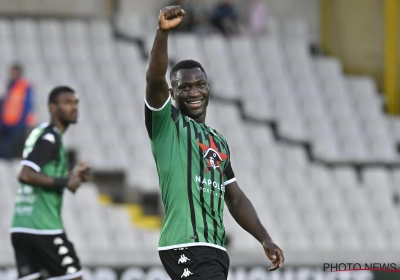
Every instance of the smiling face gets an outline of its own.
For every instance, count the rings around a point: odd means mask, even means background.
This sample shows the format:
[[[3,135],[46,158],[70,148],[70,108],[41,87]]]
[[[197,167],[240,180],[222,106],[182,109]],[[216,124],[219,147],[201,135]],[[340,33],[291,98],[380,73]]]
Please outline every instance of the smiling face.
[[[173,88],[171,91],[171,95],[175,102],[176,107],[184,114],[197,121],[204,124],[206,115],[206,109],[208,104],[209,98],[209,87],[206,74],[199,68],[191,68],[187,69],[179,69],[176,75],[176,79],[173,83]]]

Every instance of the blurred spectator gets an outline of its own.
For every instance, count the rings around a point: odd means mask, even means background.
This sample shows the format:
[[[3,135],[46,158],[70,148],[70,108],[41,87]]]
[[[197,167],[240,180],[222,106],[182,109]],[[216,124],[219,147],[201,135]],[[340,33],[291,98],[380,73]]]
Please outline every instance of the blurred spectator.
[[[191,31],[200,34],[207,34],[216,30],[210,26],[210,11],[207,6],[204,0],[188,0],[187,5],[186,11],[189,15],[189,26]]]
[[[27,128],[34,125],[35,119],[33,112],[33,91],[29,82],[21,76],[23,71],[21,64],[15,63],[10,67],[10,79],[5,97],[1,101],[1,108],[0,131],[1,136],[0,145],[0,157],[11,160],[15,153],[15,151],[24,140],[27,132]]]
[[[264,0],[251,0],[250,10],[249,17],[249,22],[248,31],[250,35],[261,35],[265,34],[268,30],[270,18],[269,17],[269,10],[267,4]]]
[[[231,0],[221,0],[219,4],[216,7],[212,14],[211,23],[220,31],[227,36],[235,35],[239,33],[238,18],[238,13],[237,11],[231,2]]]
[[[191,12],[189,7],[188,6],[188,0],[172,0],[169,4],[168,6],[172,6],[179,5],[185,12],[186,13],[180,25],[173,29],[173,32],[189,32],[190,30],[190,26]]]

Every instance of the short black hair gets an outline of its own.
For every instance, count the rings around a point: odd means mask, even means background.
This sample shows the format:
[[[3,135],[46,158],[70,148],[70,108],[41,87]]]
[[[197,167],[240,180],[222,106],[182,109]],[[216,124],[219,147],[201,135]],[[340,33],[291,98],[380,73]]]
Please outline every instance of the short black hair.
[[[50,103],[56,104],[58,96],[62,93],[75,93],[75,91],[71,88],[67,86],[57,86],[50,92],[48,100],[48,104],[52,104]]]
[[[176,75],[179,70],[182,69],[200,68],[201,70],[206,76],[207,78],[207,75],[202,65],[198,62],[194,60],[186,59],[188,60],[183,60],[179,62],[174,65],[173,66],[170,73],[170,77],[171,85],[176,82]]]
[[[22,74],[23,72],[23,67],[21,63],[16,61],[12,63],[11,68],[12,69],[14,69],[18,71]]]

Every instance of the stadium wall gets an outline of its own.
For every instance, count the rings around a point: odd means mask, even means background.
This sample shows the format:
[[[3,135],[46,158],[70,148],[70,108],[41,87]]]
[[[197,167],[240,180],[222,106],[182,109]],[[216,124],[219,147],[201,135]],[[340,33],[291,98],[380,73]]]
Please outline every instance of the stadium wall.
[[[344,0],[324,0],[322,8],[323,21],[322,40],[323,50],[328,54],[339,58],[343,64],[346,73],[358,75],[365,74],[373,76],[381,91],[383,90],[384,49],[384,34],[385,29],[384,22],[384,1],[380,0],[354,0],[350,1]]]

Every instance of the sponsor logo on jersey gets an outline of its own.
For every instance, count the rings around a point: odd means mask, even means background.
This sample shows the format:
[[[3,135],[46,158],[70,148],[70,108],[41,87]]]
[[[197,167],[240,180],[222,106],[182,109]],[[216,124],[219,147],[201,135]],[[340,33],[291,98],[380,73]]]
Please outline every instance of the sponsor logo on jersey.
[[[226,154],[219,152],[217,147],[216,146],[212,137],[211,135],[210,138],[210,146],[208,146],[202,143],[198,142],[199,145],[203,152],[203,158],[207,160],[207,165],[206,163],[207,168],[206,172],[213,171],[218,168],[223,174],[222,168],[221,170],[220,165],[221,162],[226,160],[228,157]]]
[[[49,133],[46,134],[42,137],[43,139],[48,141],[54,144],[56,142],[55,137],[53,134]]]
[[[197,182],[207,186],[212,186],[216,189],[223,191],[225,191],[225,187],[224,184],[221,184],[215,181],[213,181],[210,179],[206,179],[196,175],[195,179],[196,181]]]
[[[15,208],[15,213],[18,215],[31,215],[33,210],[33,206],[18,206],[16,207]]]
[[[27,185],[23,185],[23,191],[21,191],[25,194],[31,194],[33,192],[33,188],[32,187]]]
[[[34,195],[18,195],[16,199],[17,204],[18,203],[22,203],[21,202],[33,204],[36,200],[36,196]]]

